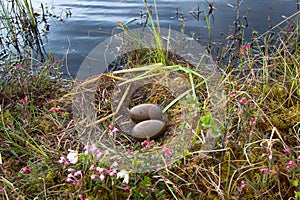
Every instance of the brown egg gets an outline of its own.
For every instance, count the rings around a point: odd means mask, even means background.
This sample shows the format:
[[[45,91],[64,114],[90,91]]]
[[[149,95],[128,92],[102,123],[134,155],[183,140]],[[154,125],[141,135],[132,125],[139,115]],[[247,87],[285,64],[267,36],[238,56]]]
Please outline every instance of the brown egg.
[[[143,121],[135,125],[132,131],[131,136],[137,140],[142,141],[146,139],[147,139],[148,136],[150,139],[154,139],[160,136],[164,131],[166,127],[166,124],[163,122],[159,120],[145,120],[147,121]]]
[[[142,121],[154,119],[152,120],[158,120],[163,121],[163,114],[161,109],[158,105],[152,104],[141,104],[134,107],[130,110],[130,116],[132,120],[136,123],[138,123]]]

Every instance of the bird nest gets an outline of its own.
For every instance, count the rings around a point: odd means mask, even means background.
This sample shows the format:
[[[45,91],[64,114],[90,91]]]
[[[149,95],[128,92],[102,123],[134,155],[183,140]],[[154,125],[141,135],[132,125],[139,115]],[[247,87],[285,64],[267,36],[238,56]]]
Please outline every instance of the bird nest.
[[[165,66],[161,64],[155,64],[137,68],[118,71],[112,73],[100,75],[81,84],[76,89],[76,95],[74,99],[74,116],[77,120],[79,137],[86,144],[96,144],[101,151],[105,153],[104,159],[109,162],[118,162],[124,169],[135,171],[155,170],[179,159],[190,146],[195,139],[201,128],[199,121],[200,117],[203,112],[203,107],[208,107],[207,94],[204,80],[198,77],[191,82],[188,75],[180,70],[181,66]],[[166,123],[167,127],[163,135],[155,140],[150,149],[143,148],[140,143],[131,137],[131,132],[135,124],[130,120],[129,111],[132,107],[144,103],[158,104],[161,107],[166,118]],[[112,123],[119,131],[112,131]]]
[[[212,145],[206,139],[210,132],[206,130],[207,134],[202,132],[201,116],[207,111],[213,110],[216,117],[223,110],[215,107],[222,97],[222,89],[218,84],[221,79],[215,68],[213,61],[203,48],[180,33],[161,29],[161,38],[163,45],[164,52],[157,51],[157,47],[153,46],[153,33],[135,31],[135,35],[122,33],[113,38],[96,48],[94,52],[98,52],[105,47],[109,55],[121,55],[114,51],[122,47],[123,56],[109,62],[118,71],[108,72],[80,83],[75,89],[73,103],[73,118],[78,122],[77,131],[82,142],[86,145],[95,144],[104,155],[101,160],[110,164],[116,161],[122,169],[135,172],[142,172],[160,169],[181,158],[194,141],[198,138],[208,147]],[[158,104],[163,111],[166,121],[166,128],[163,134],[152,143],[150,148],[143,148],[140,142],[133,139],[131,135],[134,124],[130,118],[129,111],[132,107],[144,103]],[[98,67],[85,67],[94,60],[85,61],[79,72],[79,78],[83,78],[90,73],[97,73]],[[167,55],[165,65],[155,62],[155,58],[161,54]],[[141,41],[149,41],[144,48],[134,49],[134,47],[140,46]],[[131,38],[139,38],[138,42]],[[109,59],[99,58],[103,61]],[[122,42],[116,42],[121,38]],[[163,35],[167,35],[167,40]]]

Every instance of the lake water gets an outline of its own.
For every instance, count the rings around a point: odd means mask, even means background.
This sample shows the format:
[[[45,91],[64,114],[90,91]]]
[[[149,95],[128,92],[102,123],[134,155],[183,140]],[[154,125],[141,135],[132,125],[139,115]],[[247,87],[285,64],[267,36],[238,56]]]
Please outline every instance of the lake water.
[[[57,16],[55,17],[49,17],[50,30],[47,34],[46,51],[54,51],[58,58],[64,58],[72,75],[75,76],[78,69],[86,55],[98,44],[110,36],[116,26],[117,22],[124,23],[133,21],[127,25],[131,28],[137,28],[142,26],[141,23],[144,19],[140,19],[140,12],[145,13],[144,5],[142,0],[41,0],[33,0],[34,6],[37,12],[41,13],[41,2],[50,11],[48,12]],[[208,41],[207,29],[204,12],[208,14],[209,10],[208,3],[204,0],[168,0],[157,0],[157,4],[160,26],[166,28],[170,27],[175,30],[180,30],[182,27],[182,16],[184,19],[184,31],[186,35],[192,36],[203,45],[207,45]],[[249,36],[254,29],[261,33],[267,31],[269,26],[268,16],[269,17],[271,25],[275,25],[284,19],[284,16],[289,16],[298,11],[297,9],[296,0],[244,0],[241,5],[240,12],[240,17],[247,15],[248,26],[245,31]],[[214,0],[213,21],[211,17],[211,42],[223,43],[228,35],[236,16],[236,12],[234,8],[236,0]],[[190,11],[197,11],[198,5],[200,9],[205,11],[200,14],[199,20],[190,14]],[[147,1],[149,5],[153,5],[153,1]],[[177,7],[178,9],[178,17],[175,17]],[[71,16],[66,14],[72,12]],[[245,19],[242,23],[246,24]]]

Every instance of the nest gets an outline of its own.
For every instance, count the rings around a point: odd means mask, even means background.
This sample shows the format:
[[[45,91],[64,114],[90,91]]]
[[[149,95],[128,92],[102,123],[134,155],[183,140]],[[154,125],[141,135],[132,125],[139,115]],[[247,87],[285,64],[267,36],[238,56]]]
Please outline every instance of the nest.
[[[74,104],[74,115],[79,125],[77,130],[82,141],[86,144],[96,144],[106,154],[106,158],[108,162],[117,161],[124,169],[137,171],[144,170],[155,170],[165,165],[179,159],[192,143],[200,128],[198,123],[201,115],[199,104],[203,104],[207,98],[206,88],[201,79],[195,80],[194,84],[199,85],[195,91],[198,98],[194,99],[191,83],[187,75],[177,70],[175,66],[169,67],[159,64],[118,71],[108,74],[103,74],[80,85],[77,89]],[[130,135],[132,129],[134,125],[129,116],[129,110],[134,106],[144,103],[149,103],[156,104],[163,108],[166,118],[167,129],[163,135],[155,141],[152,148],[148,150],[141,148],[140,143],[134,140]],[[114,122],[119,131],[112,135],[108,127]],[[172,155],[165,155],[164,148],[168,148]]]
[[[81,141],[86,145],[96,144],[104,155],[101,161],[110,163],[117,162],[122,169],[135,172],[142,172],[160,169],[181,158],[194,141],[198,138],[201,127],[200,119],[204,109],[208,110],[210,105],[217,116],[223,110],[219,108],[215,109],[213,101],[218,102],[221,98],[222,88],[218,84],[221,79],[215,68],[212,60],[207,54],[204,49],[180,33],[161,29],[163,48],[169,50],[162,52],[153,45],[154,38],[152,32],[137,31],[118,35],[108,41],[108,55],[119,55],[120,51],[115,53],[116,47],[122,47],[121,55],[125,55],[116,60],[109,61],[111,67],[119,71],[108,72],[88,80],[78,85],[74,93],[76,94],[73,100],[73,116],[78,125],[77,130]],[[163,135],[152,144],[152,148],[148,150],[141,147],[140,143],[131,138],[131,132],[134,125],[129,116],[129,110],[134,106],[143,103],[158,104],[165,114],[167,127]],[[113,124],[120,130],[114,134],[110,134],[109,124]],[[167,55],[165,59],[166,65],[159,63],[158,55]],[[81,77],[85,77],[86,71],[84,67],[79,73]],[[92,71],[97,72],[97,66],[87,68]],[[204,144],[206,135],[202,136]],[[139,38],[137,42],[131,38]],[[162,36],[167,35],[168,41]],[[149,41],[146,45],[142,41]],[[108,60],[102,58],[98,60]],[[165,153],[166,148],[169,153]],[[137,45],[141,48],[136,49]],[[121,42],[117,41],[121,38]]]

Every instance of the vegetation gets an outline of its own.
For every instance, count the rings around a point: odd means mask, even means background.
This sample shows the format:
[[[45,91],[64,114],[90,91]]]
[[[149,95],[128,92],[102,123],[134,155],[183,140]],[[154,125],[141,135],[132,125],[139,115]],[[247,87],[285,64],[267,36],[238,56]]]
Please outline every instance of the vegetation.
[[[300,199],[299,175],[300,153],[299,149],[300,115],[299,27],[297,19],[287,18],[283,23],[265,34],[254,36],[250,42],[246,42],[240,37],[243,33],[243,26],[236,30],[228,40],[228,44],[222,48],[217,64],[221,71],[225,94],[222,100],[225,106],[223,126],[216,127],[217,122],[213,121],[213,114],[209,90],[201,73],[184,61],[179,62],[177,57],[163,50],[159,40],[159,30],[150,27],[156,40],[158,49],[149,48],[148,51],[134,52],[125,55],[129,64],[126,69],[105,74],[77,85],[77,80],[62,80],[58,72],[62,64],[50,54],[45,62],[37,64],[38,71],[33,71],[31,59],[27,57],[13,62],[8,61],[1,68],[0,74],[1,78],[0,127],[0,198],[6,199],[165,199]],[[191,98],[183,99],[179,95],[173,96],[171,91],[156,84],[147,85],[136,92],[144,98],[131,98],[129,107],[141,103],[149,102],[163,105],[173,128],[183,120],[180,110],[191,101],[197,112],[197,118],[191,118],[191,124],[196,121],[196,127],[189,147],[185,149],[178,159],[167,162],[169,157],[176,153],[168,144],[177,138],[176,129],[169,128],[165,137],[154,141],[146,140],[140,143],[133,140],[121,131],[119,125],[113,122],[117,119],[112,109],[113,105],[111,93],[115,87],[139,80],[143,81],[155,73],[161,75],[169,71],[175,70],[183,76],[187,81]],[[127,150],[129,156],[136,152],[149,153],[159,149],[166,166],[155,166],[155,170],[138,173],[124,168],[118,157],[112,156],[112,151],[105,151],[95,144],[84,144],[78,136],[95,126],[98,135],[107,136],[114,146]],[[79,121],[72,109],[74,98],[84,93],[78,91],[92,83],[97,83],[96,94],[94,101],[97,112],[96,123]],[[202,134],[208,130],[219,131],[214,137],[214,142],[210,149],[203,151],[204,144]],[[137,76],[131,77],[125,75],[139,72]],[[145,66],[136,69],[141,63]],[[123,104],[122,98],[119,105]]]

